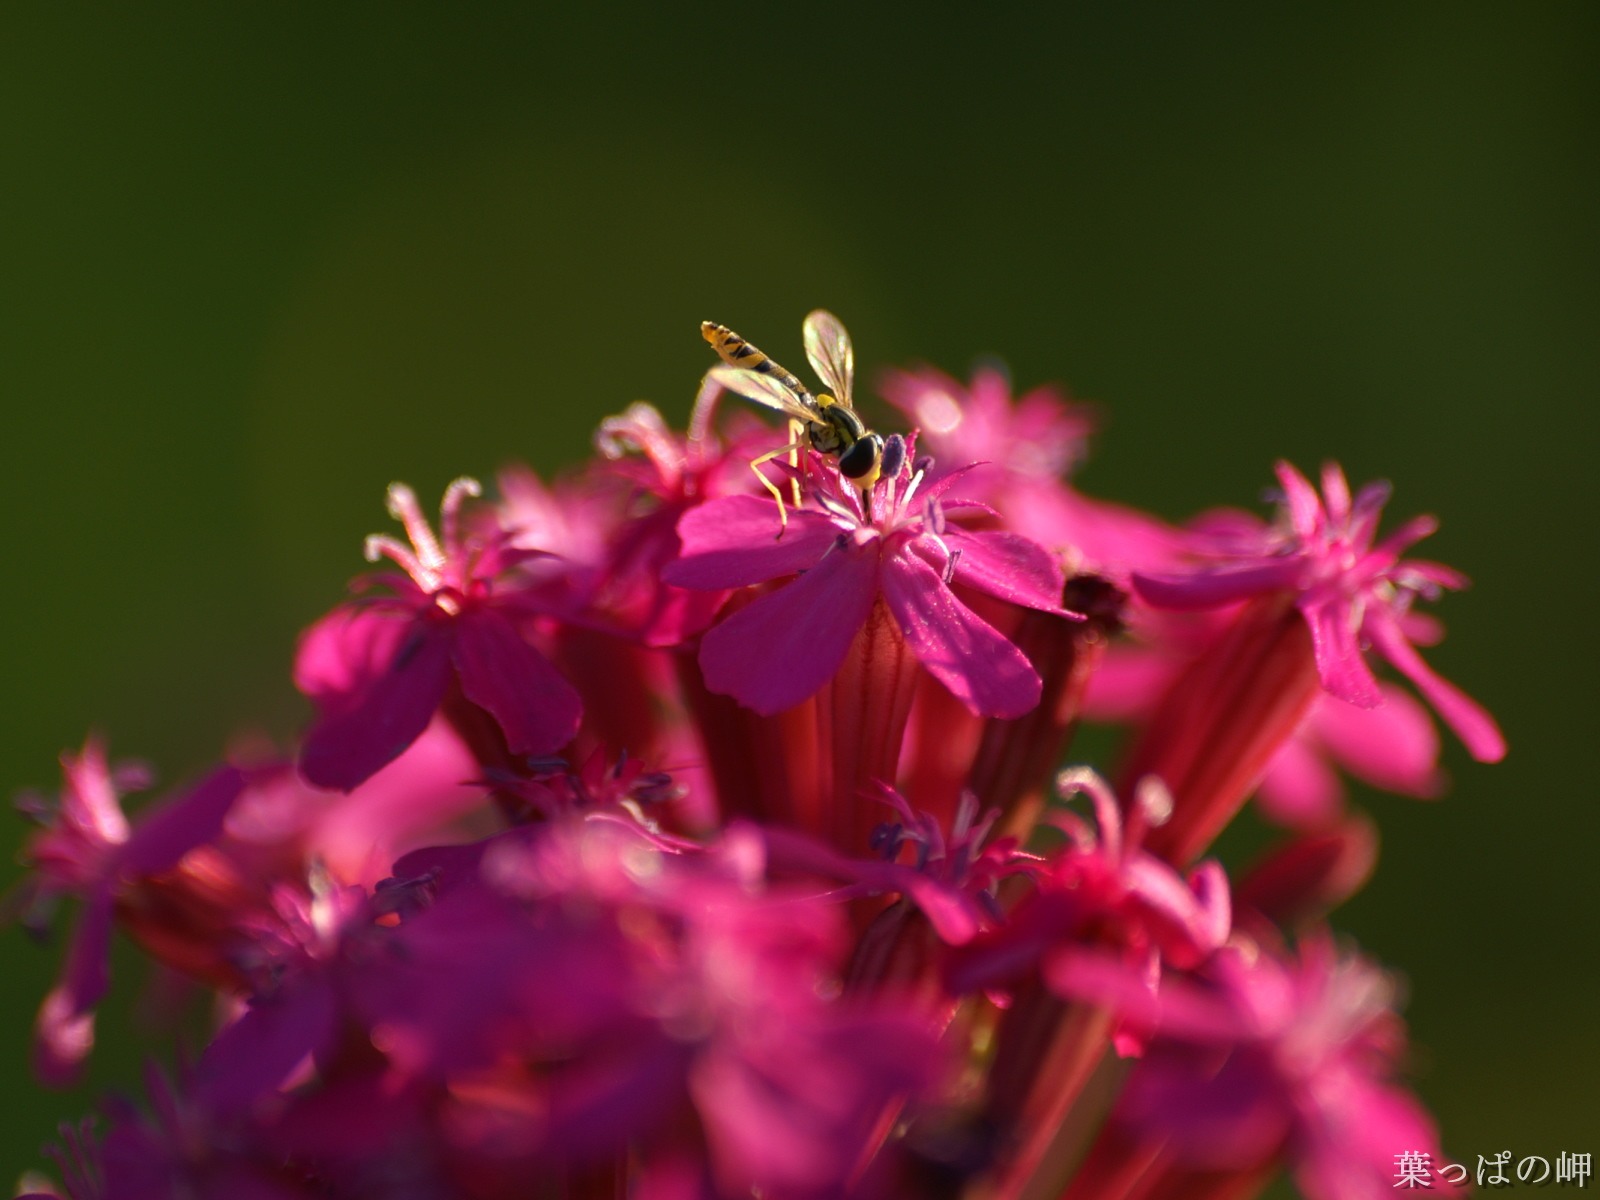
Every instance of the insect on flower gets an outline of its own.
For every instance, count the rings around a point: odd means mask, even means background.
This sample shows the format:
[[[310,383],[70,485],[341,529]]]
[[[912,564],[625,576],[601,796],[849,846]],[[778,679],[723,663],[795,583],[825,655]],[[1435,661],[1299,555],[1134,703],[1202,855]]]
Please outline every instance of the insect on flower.
[[[838,459],[840,474],[867,491],[883,471],[886,439],[868,429],[852,407],[851,393],[854,370],[853,346],[847,331],[835,315],[820,309],[809,314],[803,324],[804,351],[813,369],[830,391],[814,395],[794,375],[729,328],[706,320],[700,330],[726,365],[711,369],[710,380],[756,403],[777,410],[789,418],[790,443],[755,459],[750,467],[778,503],[781,529],[787,528],[787,514],[780,489],[760,470],[761,466],[785,454],[791,455],[805,447]]]

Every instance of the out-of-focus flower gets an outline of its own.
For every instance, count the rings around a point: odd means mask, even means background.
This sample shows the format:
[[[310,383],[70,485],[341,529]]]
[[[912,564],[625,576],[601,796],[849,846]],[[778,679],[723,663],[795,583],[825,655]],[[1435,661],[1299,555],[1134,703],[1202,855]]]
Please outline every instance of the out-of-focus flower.
[[[442,507],[442,539],[435,535],[410,489],[397,483],[389,489],[389,511],[405,525],[410,547],[378,534],[366,542],[369,560],[387,556],[403,569],[363,581],[389,589],[389,596],[364,598],[334,610],[303,637],[295,665],[296,684],[318,705],[319,717],[306,737],[299,761],[307,779],[318,786],[350,790],[395,758],[421,734],[456,682],[467,701],[491,714],[514,754],[549,754],[567,743],[576,731],[581,706],[576,692],[518,630],[527,615],[514,592],[495,587],[502,573],[535,553],[513,548],[504,536],[480,537],[463,529],[461,506],[480,486],[464,477],[447,488]]]
[[[110,768],[101,742],[91,737],[80,754],[62,754],[63,786],[55,812],[29,797],[24,809],[47,824],[30,841],[23,859],[34,871],[14,901],[38,920],[40,906],[68,894],[84,902],[68,948],[61,980],[45,998],[37,1021],[35,1069],[48,1083],[63,1086],[71,1082],[94,1042],[94,1008],[109,985],[108,953],[115,908],[121,893],[136,880],[174,868],[189,851],[215,837],[243,787],[243,776],[233,768],[222,768],[189,792],[145,812],[131,826],[121,809],[119,790],[147,785],[140,768]]]
[[[1396,1155],[1411,1150],[1438,1160],[1437,1136],[1431,1121],[1413,1097],[1392,1081],[1405,1044],[1403,1027],[1394,1012],[1395,983],[1365,959],[1338,951],[1326,934],[1303,939],[1297,957],[1283,957],[1245,940],[1213,958],[1195,982],[1173,981],[1166,986],[1154,1019],[1160,1032],[1131,1077],[1116,1110],[1111,1130],[1070,1195],[1096,1197],[1095,1183],[1118,1156],[1137,1155],[1139,1142],[1157,1148],[1152,1178],[1167,1177],[1166,1189],[1148,1193],[1183,1195],[1183,1179],[1193,1172],[1223,1172],[1233,1179],[1258,1178],[1278,1160],[1286,1160],[1302,1193],[1311,1200],[1372,1200],[1394,1194]]]
[[[1086,496],[1066,480],[1087,455],[1087,443],[1097,424],[1091,408],[1067,402],[1055,387],[1038,387],[1013,400],[1009,376],[993,365],[975,369],[969,384],[964,385],[934,368],[887,372],[880,389],[916,425],[920,444],[941,463],[975,463],[962,482],[963,494],[992,506],[1004,518],[1006,527],[1047,547],[1067,551],[1076,569],[1103,574],[1125,586],[1131,569],[1160,570],[1181,562],[1182,534],[1156,518],[1135,509]]]
[[[1038,890],[1015,910],[1005,928],[964,950],[954,961],[956,990],[1002,985],[1023,971],[1038,969],[1050,987],[1073,999],[1082,977],[1102,978],[1113,960],[1127,965],[1126,978],[1154,996],[1162,961],[1181,967],[1195,966],[1223,944],[1232,925],[1227,882],[1219,863],[1207,862],[1184,876],[1140,847],[1148,829],[1169,817],[1171,800],[1155,781],[1141,789],[1125,818],[1107,784],[1086,768],[1064,771],[1058,786],[1064,799],[1082,792],[1090,797],[1097,822],[1093,826],[1070,811],[1057,814],[1054,820],[1069,837],[1066,845],[1044,859],[1032,873]]]

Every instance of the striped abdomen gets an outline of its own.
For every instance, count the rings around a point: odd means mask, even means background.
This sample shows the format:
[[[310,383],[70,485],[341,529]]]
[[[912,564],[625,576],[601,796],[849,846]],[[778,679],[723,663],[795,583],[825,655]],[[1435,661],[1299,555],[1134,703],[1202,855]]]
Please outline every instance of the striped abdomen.
[[[713,348],[722,360],[729,365],[757,372],[771,377],[795,394],[804,403],[814,403],[814,399],[798,378],[726,326],[703,320],[701,327],[702,336]]]

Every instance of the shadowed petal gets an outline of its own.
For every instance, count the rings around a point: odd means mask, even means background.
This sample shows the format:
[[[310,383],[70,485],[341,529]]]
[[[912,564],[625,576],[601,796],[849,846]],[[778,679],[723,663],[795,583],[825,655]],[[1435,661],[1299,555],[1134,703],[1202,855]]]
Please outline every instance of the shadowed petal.
[[[184,797],[143,814],[119,857],[119,864],[123,869],[142,874],[153,874],[174,866],[192,848],[215,840],[221,832],[225,818],[244,788],[244,776],[237,768],[226,766],[216,771]]]
[[[933,568],[918,558],[903,554],[885,563],[881,581],[883,594],[907,642],[923,665],[976,715],[1009,719],[1023,715],[1038,704],[1042,684],[1038,675],[1019,649],[958,600]]]
[[[818,563],[841,530],[821,514],[803,510],[790,512],[788,526],[780,539],[777,510],[770,498],[740,495],[718,499],[688,511],[678,522],[677,530],[683,548],[681,557],[663,568],[662,579],[675,586],[699,589],[719,589],[745,586],[800,572]]]
[[[207,1104],[229,1112],[246,1109],[277,1089],[307,1056],[324,1052],[337,1031],[338,1012],[334,993],[326,978],[315,973],[254,1002],[249,1010],[214,1039],[198,1066],[196,1093]]]
[[[750,603],[704,635],[699,658],[706,684],[713,691],[730,695],[761,714],[778,713],[808,698],[836,673],[875,600],[878,557],[876,546],[863,549],[841,549],[829,554],[794,581]]]
[[[454,623],[424,615],[413,617],[375,610],[355,611],[340,609],[326,617],[303,638],[296,670],[297,682],[323,710],[301,749],[300,768],[305,778],[314,785],[348,792],[395,758],[421,734],[441,702],[450,679]]]
[[[576,691],[539,651],[527,644],[507,617],[490,609],[474,608],[463,612],[457,620],[455,658],[464,695],[496,718],[513,753],[531,755],[551,753],[567,744],[576,733],[582,706]]]

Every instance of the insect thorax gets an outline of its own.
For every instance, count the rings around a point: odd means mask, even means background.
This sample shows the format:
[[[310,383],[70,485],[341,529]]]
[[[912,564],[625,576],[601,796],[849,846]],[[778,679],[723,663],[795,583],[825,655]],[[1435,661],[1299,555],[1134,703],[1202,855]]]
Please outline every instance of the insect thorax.
[[[818,423],[810,432],[811,443],[818,452],[831,455],[842,455],[865,436],[866,430],[862,421],[853,410],[837,403],[832,397],[825,394],[818,397]]]

